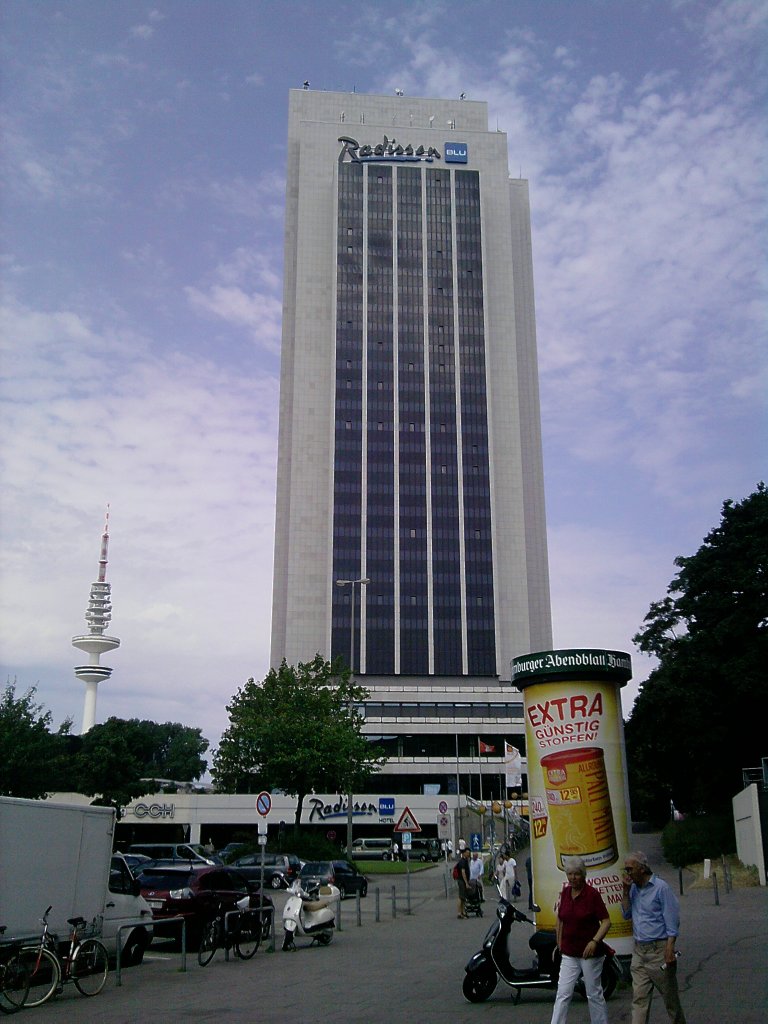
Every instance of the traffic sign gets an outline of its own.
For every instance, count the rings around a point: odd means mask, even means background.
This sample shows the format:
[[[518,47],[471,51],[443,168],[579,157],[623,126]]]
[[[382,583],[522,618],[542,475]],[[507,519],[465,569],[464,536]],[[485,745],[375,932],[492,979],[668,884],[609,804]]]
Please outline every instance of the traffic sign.
[[[450,819],[448,815],[440,815],[437,820],[438,834],[438,839],[447,839],[451,837]]]
[[[441,815],[445,815],[448,810],[448,805],[445,800],[441,800],[438,806],[438,810]]]
[[[402,847],[404,851],[408,851],[412,849],[412,836],[411,832],[407,831],[402,833]]]
[[[482,834],[477,832],[470,833],[470,841],[469,845],[471,851],[476,852],[474,851],[480,852],[482,849]]]
[[[258,794],[256,801],[256,809],[257,813],[264,817],[268,815],[272,806],[272,802],[271,793],[263,791]]]
[[[422,830],[410,809],[406,806],[397,823],[394,828],[394,831],[399,833],[410,832],[421,832]]]

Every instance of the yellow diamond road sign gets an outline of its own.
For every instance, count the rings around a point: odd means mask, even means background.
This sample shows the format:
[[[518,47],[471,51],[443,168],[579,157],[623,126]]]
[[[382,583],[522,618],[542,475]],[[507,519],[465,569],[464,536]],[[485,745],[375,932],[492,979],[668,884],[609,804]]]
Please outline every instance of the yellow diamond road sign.
[[[397,823],[394,829],[395,832],[422,832],[421,828],[410,809],[406,806]]]

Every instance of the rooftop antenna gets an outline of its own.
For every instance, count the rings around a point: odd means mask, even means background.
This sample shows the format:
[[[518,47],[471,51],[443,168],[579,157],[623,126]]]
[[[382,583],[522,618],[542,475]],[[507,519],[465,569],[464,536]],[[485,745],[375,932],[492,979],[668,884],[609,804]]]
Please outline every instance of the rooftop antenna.
[[[431,115],[429,118],[429,127],[432,127],[435,117],[435,115]]]
[[[303,88],[304,90],[308,90],[310,86],[310,84],[309,80],[305,80],[303,83]]]

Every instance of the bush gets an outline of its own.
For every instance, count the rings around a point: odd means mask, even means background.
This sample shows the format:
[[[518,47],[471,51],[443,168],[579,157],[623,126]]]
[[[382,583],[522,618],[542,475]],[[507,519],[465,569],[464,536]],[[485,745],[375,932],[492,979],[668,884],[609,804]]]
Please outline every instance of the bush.
[[[701,815],[688,818],[681,821],[667,823],[662,833],[662,847],[665,859],[676,867],[681,867],[710,858],[714,859],[724,854],[735,852],[736,844],[733,819],[731,815]]]

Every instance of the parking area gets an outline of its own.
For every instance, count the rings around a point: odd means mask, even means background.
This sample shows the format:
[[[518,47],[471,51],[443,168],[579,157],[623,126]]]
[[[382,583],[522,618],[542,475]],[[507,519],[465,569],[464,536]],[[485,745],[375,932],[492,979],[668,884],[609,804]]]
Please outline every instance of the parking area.
[[[209,967],[199,967],[195,956],[189,957],[187,973],[179,972],[179,956],[153,944],[143,966],[125,971],[122,988],[116,988],[112,974],[102,995],[86,1000],[69,988],[48,1005],[24,1012],[51,1021],[77,1020],[79,1024],[146,1024],[146,1019],[210,1021],[235,1020],[326,1022],[332,1014],[352,1024],[391,1024],[391,1020],[418,1017],[430,1024],[468,1024],[517,1021],[521,1024],[549,1024],[554,994],[547,991],[525,992],[519,1007],[511,1005],[510,990],[500,984],[488,1003],[469,1005],[460,994],[465,963],[481,944],[495,908],[489,899],[484,919],[456,920],[453,886],[446,892],[443,866],[412,874],[412,914],[405,913],[405,879],[397,878],[398,906],[394,919],[386,902],[393,882],[383,876],[371,878],[380,889],[381,920],[375,921],[375,893],[360,901],[361,926],[356,925],[356,901],[348,900],[342,905],[342,929],[327,948],[310,947],[306,939],[299,940],[297,953],[269,952],[262,946],[252,961],[225,960],[221,950]],[[696,1024],[761,1024],[764,1020],[765,979],[764,967],[768,944],[768,890],[744,889],[721,895],[717,907],[709,890],[693,890],[683,896],[680,976],[683,1004],[690,1021]],[[629,1022],[631,995],[625,987],[609,1003],[611,1023]],[[513,957],[529,962],[528,932],[522,928],[514,937]],[[569,1018],[572,1024],[588,1024],[587,1004],[573,1003]],[[667,1018],[660,1003],[655,1003],[650,1024],[664,1024]],[[284,894],[277,894],[276,905],[278,929]],[[673,871],[662,872],[672,884],[676,880]]]

